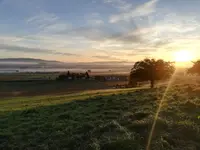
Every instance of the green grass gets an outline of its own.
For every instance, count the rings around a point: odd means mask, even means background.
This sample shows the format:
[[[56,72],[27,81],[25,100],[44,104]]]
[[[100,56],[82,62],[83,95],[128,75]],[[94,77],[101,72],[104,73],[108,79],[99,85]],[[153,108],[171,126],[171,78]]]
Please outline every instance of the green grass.
[[[0,149],[35,149],[39,150],[48,149],[87,150],[141,150],[145,149],[150,131],[159,102],[165,89],[164,87],[153,89],[141,89],[107,90],[91,91],[68,95],[58,96],[46,96],[10,98],[0,100]],[[165,99],[159,116],[157,122],[151,145],[151,150],[191,150],[200,149],[200,121],[198,117],[200,114],[200,96],[198,87],[181,85],[171,88]]]
[[[0,76],[0,81],[8,81],[19,80],[17,81],[30,80],[38,79],[49,80],[53,80],[57,78],[60,73],[48,72],[41,72],[39,73],[35,72],[37,73],[32,72],[28,73],[29,72],[21,72],[19,73],[1,73]]]
[[[59,95],[65,93],[71,93],[79,91],[89,90],[93,90],[109,88],[109,86],[102,82],[95,81],[91,80],[92,81],[84,80],[79,80],[75,81],[24,81],[12,82],[14,81],[6,82],[0,82],[0,99],[1,97],[22,96],[27,96],[46,95],[55,95],[55,94]]]
[[[6,98],[2,98],[0,102],[0,112],[7,111],[21,110],[28,109],[35,107],[37,107],[53,105],[61,104],[75,100],[84,100],[98,96],[103,96],[103,97],[115,94],[126,93],[130,91],[131,92],[136,91],[134,90],[145,89],[143,88],[132,88],[128,89],[113,89],[99,90],[95,90],[82,92],[64,95],[52,96],[42,96],[24,97],[18,97]]]

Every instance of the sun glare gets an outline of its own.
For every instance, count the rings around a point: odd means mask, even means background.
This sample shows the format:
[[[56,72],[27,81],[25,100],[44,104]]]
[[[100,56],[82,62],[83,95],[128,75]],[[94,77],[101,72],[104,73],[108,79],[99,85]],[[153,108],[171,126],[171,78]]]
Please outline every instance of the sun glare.
[[[192,53],[190,51],[186,50],[181,50],[176,52],[175,53],[175,61],[178,62],[190,62],[193,58]]]
[[[174,61],[175,61],[177,66],[184,66],[189,65],[194,58],[194,56],[192,52],[188,50],[179,50],[181,51],[176,51],[174,54]]]

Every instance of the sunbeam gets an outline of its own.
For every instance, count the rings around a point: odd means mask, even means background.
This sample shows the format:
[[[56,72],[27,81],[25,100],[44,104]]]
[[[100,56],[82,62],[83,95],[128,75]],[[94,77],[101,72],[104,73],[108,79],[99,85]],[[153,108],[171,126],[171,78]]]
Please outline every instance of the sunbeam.
[[[164,101],[168,91],[169,91],[170,88],[175,78],[175,76],[178,70],[178,69],[177,67],[170,79],[167,87],[163,95],[161,100],[160,101],[159,106],[156,112],[153,124],[151,129],[150,132],[147,144],[146,150],[150,150],[150,147],[152,139],[156,124],[158,117],[162,107],[163,101]]]

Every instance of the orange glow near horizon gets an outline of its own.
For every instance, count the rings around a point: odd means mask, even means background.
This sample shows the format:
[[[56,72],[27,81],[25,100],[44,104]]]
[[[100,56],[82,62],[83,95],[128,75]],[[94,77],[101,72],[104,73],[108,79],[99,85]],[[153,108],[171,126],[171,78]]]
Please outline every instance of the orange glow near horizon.
[[[187,50],[178,50],[180,51],[176,51],[174,54],[174,61],[175,61],[177,66],[185,66],[190,64],[193,59],[194,61],[194,55],[191,51]]]

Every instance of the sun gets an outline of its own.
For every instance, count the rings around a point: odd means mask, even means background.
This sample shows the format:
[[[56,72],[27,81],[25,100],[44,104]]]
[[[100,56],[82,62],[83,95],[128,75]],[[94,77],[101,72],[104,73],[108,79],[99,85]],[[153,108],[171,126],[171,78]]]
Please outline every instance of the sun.
[[[175,58],[175,62],[180,63],[185,63],[189,62],[193,60],[193,56],[191,52],[188,50],[179,50],[181,51],[176,51],[174,55]]]

